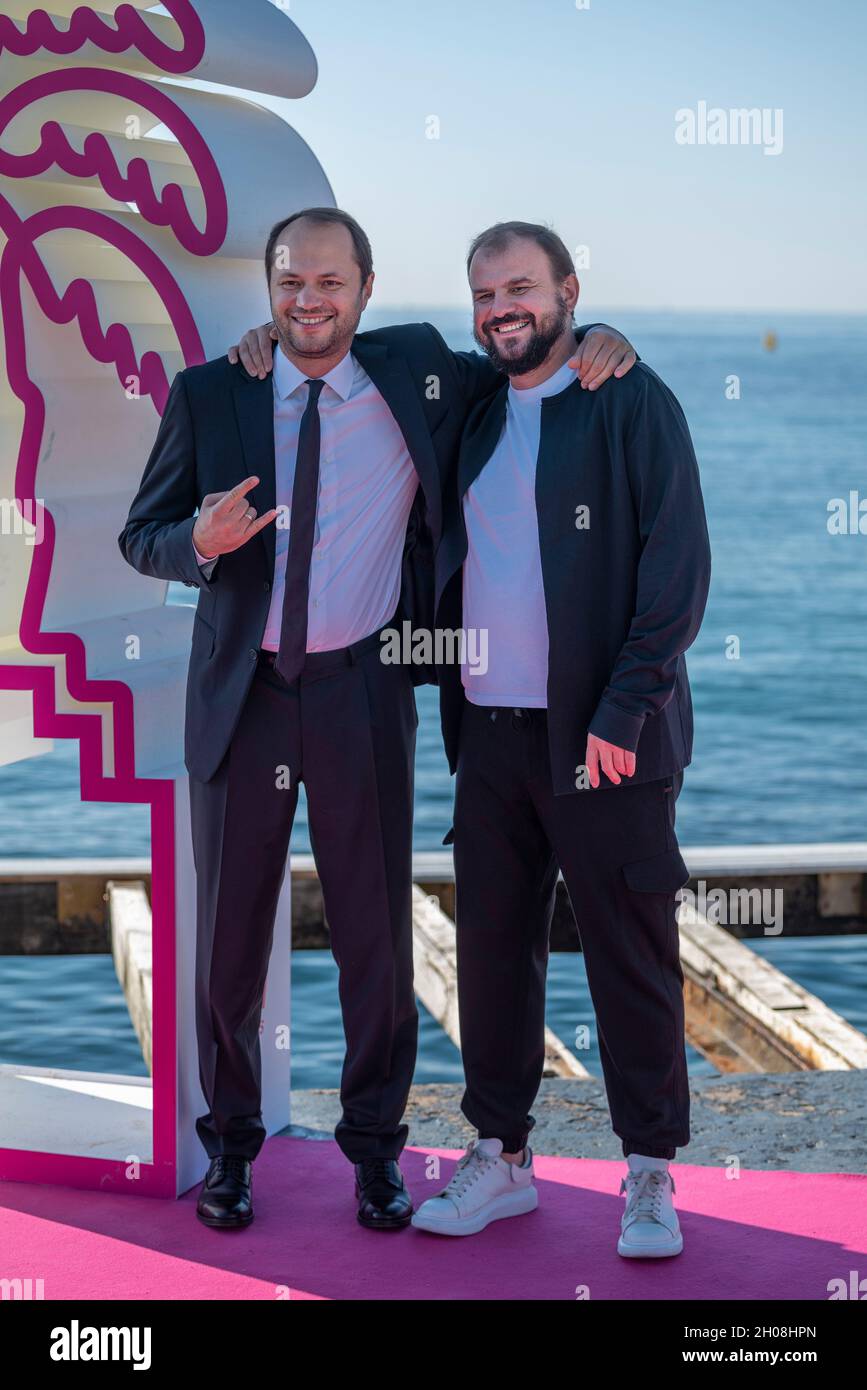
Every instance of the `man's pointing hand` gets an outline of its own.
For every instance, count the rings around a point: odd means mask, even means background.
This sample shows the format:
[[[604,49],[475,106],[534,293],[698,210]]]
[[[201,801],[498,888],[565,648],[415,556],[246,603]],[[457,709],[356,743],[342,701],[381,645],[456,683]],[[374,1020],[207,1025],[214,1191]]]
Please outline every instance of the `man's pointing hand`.
[[[209,559],[237,549],[260,531],[278,515],[278,508],[273,508],[258,519],[256,509],[247,502],[246,494],[260,482],[258,477],[252,475],[228,491],[205,494],[192,533],[193,543],[201,555]]]

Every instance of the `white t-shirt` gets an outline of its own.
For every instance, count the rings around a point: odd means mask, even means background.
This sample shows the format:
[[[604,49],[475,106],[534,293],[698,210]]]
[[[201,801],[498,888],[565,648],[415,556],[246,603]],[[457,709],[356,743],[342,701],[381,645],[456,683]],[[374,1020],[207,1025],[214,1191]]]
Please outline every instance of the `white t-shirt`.
[[[504,429],[492,455],[462,499],[469,549],[463,569],[463,624],[466,631],[487,629],[487,670],[462,664],[462,680],[467,698],[474,704],[547,708],[548,636],[535,498],[536,466],[541,434],[541,401],[571,386],[578,374],[565,365],[537,387],[518,389],[509,385]]]

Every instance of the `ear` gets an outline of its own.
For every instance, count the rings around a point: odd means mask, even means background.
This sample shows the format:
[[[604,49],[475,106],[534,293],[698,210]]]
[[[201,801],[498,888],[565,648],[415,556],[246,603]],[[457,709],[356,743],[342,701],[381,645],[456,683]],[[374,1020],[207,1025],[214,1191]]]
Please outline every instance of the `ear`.
[[[573,273],[566,277],[563,286],[563,292],[567,307],[571,310],[574,308],[578,301],[580,290],[579,282],[576,275]]]
[[[373,289],[375,277],[375,273],[371,272],[363,286],[361,295],[362,301],[362,310],[366,307],[371,297]]]

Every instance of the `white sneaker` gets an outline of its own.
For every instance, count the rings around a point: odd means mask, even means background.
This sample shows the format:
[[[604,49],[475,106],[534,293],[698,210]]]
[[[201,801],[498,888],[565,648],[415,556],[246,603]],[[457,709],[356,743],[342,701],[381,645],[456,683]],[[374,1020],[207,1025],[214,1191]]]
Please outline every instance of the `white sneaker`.
[[[491,1221],[529,1212],[537,1207],[538,1195],[533,1183],[532,1151],[527,1146],[522,1166],[501,1159],[502,1143],[496,1139],[478,1139],[471,1142],[445,1189],[436,1196],[425,1201],[413,1215],[411,1224],[419,1229],[440,1234],[460,1236],[475,1234],[485,1228]]]
[[[626,1192],[627,1198],[617,1250],[623,1257],[656,1258],[677,1255],[683,1250],[683,1240],[677,1216],[672,1203],[672,1193],[676,1190],[673,1178],[668,1170],[668,1161],[630,1153],[628,1157],[629,1173],[621,1182],[620,1193]]]

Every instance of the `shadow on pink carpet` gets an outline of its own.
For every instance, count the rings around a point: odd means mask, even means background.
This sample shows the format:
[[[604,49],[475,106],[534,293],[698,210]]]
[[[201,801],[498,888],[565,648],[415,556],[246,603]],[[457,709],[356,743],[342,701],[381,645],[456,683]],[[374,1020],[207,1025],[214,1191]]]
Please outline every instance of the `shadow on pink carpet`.
[[[371,1233],[356,1223],[352,1169],[334,1142],[275,1137],[267,1141],[254,1165],[253,1193],[256,1218],[247,1230],[220,1233],[202,1226],[194,1215],[198,1185],[176,1202],[15,1183],[0,1183],[0,1279],[42,1279],[45,1299],[193,1299],[574,1300],[584,1289],[590,1299],[827,1300],[829,1280],[867,1274],[867,1176],[742,1169],[739,1179],[727,1180],[725,1169],[675,1162],[676,1204],[684,1237],[684,1253],[668,1260],[625,1261],[615,1253],[624,1198],[617,1194],[626,1163],[535,1155],[539,1204],[536,1212],[492,1224],[483,1233],[462,1239],[439,1237],[411,1229],[393,1233]],[[457,1151],[407,1149],[401,1163],[416,1205],[440,1189],[452,1172]],[[442,1160],[438,1177],[427,1176],[433,1154]]]

